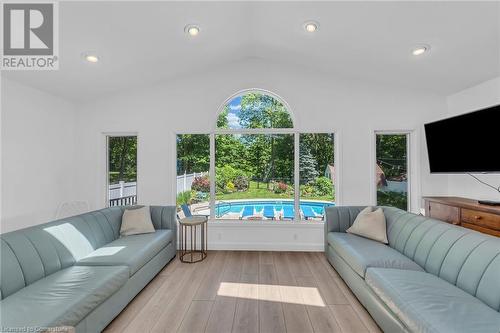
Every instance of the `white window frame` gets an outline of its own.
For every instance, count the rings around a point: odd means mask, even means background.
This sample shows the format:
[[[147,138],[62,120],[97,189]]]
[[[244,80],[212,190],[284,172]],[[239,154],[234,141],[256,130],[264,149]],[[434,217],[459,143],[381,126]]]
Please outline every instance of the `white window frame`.
[[[139,134],[136,132],[102,132],[104,143],[105,151],[104,156],[105,154],[105,178],[104,182],[105,186],[104,201],[104,207],[109,207],[109,164],[109,138],[114,137],[137,137],[137,146],[136,159],[137,163],[136,168],[136,200],[138,203],[139,195],[139,138]]]
[[[412,211],[413,207],[413,180],[414,176],[413,171],[414,151],[413,142],[416,141],[414,137],[415,135],[415,130],[374,130],[372,137],[372,156],[371,160],[373,164],[370,165],[371,169],[370,175],[371,181],[372,204],[377,206],[377,192],[376,179],[377,145],[377,135],[406,135],[406,150],[407,180],[407,211]]]
[[[210,178],[210,221],[215,221],[219,224],[237,224],[241,225],[241,221],[237,221],[233,219],[223,219],[215,217],[216,192],[215,179],[215,139],[216,135],[261,134],[261,135],[280,134],[288,134],[294,136],[294,206],[295,218],[290,221],[274,221],[268,220],[252,221],[252,224],[275,224],[277,223],[285,225],[292,224],[323,224],[325,221],[307,221],[300,219],[300,167],[299,163],[300,145],[300,134],[314,134],[319,133],[334,134],[334,153],[335,175],[334,185],[335,191],[335,204],[339,205],[341,195],[340,176],[342,168],[340,161],[340,154],[341,148],[339,142],[339,131],[332,129],[325,130],[324,128],[312,131],[302,131],[297,128],[296,124],[296,120],[290,107],[281,97],[272,92],[266,90],[255,88],[242,90],[232,95],[223,102],[219,108],[210,132],[186,131],[175,133],[174,143],[178,135],[195,134],[209,135],[210,143],[210,166],[209,170]],[[293,128],[273,128],[251,129],[223,129],[217,128],[217,118],[224,108],[232,99],[253,92],[260,93],[269,95],[279,101],[284,105],[292,120]],[[177,145],[175,145],[174,154],[174,169],[175,177],[177,174]],[[178,191],[174,187],[174,195]]]

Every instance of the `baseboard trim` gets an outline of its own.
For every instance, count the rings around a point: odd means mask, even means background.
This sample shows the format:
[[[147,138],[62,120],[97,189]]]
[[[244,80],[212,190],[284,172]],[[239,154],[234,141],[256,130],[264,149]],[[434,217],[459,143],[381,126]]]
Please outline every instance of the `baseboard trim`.
[[[306,243],[279,243],[249,242],[218,242],[210,243],[209,241],[208,248],[210,250],[237,250],[260,251],[297,251],[320,252],[324,252],[324,244]]]

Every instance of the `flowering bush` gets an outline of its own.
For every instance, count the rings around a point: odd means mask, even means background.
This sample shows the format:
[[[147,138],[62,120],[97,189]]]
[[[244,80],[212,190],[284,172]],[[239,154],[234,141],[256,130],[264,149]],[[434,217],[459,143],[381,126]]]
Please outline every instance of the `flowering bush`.
[[[238,175],[234,181],[234,185],[238,191],[244,191],[248,189],[249,185],[249,181],[247,177],[242,175],[239,176]]]
[[[232,182],[228,182],[226,185],[226,192],[229,192],[230,193],[235,191],[235,186]]]
[[[206,192],[210,192],[210,180],[208,175],[204,176],[201,176],[197,177],[196,176],[191,186],[191,189],[195,191]]]
[[[288,186],[288,185],[282,182],[279,182],[275,185],[274,192],[278,194],[287,192]]]

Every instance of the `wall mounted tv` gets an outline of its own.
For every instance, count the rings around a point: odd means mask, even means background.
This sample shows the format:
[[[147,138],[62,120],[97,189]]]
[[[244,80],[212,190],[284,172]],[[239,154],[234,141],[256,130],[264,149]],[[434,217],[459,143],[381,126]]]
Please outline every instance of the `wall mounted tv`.
[[[425,130],[430,167],[431,173],[500,173],[500,104],[473,112],[450,118],[426,124],[425,125]]]

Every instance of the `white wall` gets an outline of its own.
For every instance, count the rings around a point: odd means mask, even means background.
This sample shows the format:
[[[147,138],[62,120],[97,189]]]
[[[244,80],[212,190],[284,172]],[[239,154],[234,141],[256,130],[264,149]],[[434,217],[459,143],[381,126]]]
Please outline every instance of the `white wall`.
[[[1,226],[1,233],[49,221],[55,218],[57,208],[61,203],[72,199],[75,188],[75,141],[75,127],[76,113],[74,105],[62,99],[7,79],[3,77],[1,91]]]
[[[448,112],[448,116],[454,116],[483,108],[500,104],[500,77],[490,80],[452,95],[448,96],[447,100]],[[449,175],[448,182],[449,194],[457,196],[467,197],[475,199],[481,199],[500,200],[500,194],[484,185],[480,184],[469,176],[465,175]],[[500,186],[500,175],[496,174],[483,175],[479,174],[478,177],[484,181],[496,186]],[[500,147],[496,147],[496,152],[493,148],[492,153],[500,153]]]
[[[374,199],[374,187],[371,183],[374,166],[374,157],[372,153],[374,130],[414,129],[412,172],[414,177],[412,209],[416,211],[421,207],[420,194],[447,194],[447,177],[429,175],[422,132],[424,122],[443,118],[446,114],[445,97],[378,85],[340,79],[294,66],[272,63],[255,59],[232,64],[165,83],[146,87],[142,90],[128,91],[80,107],[78,113],[78,164],[80,199],[89,200],[92,209],[104,207],[105,201],[105,142],[103,133],[116,132],[138,132],[138,202],[149,204],[175,204],[175,133],[204,133],[213,130],[219,106],[232,94],[245,88],[260,88],[272,91],[282,97],[292,108],[298,129],[304,131],[337,131],[339,144],[341,182],[339,191],[340,203],[345,205],[370,204]],[[307,238],[306,244],[322,244],[322,229],[315,228],[315,234],[306,236],[303,230],[277,231],[273,243],[283,242],[285,248],[302,241],[290,238],[297,233]],[[217,235],[209,237],[213,243],[228,244],[236,242],[226,238],[234,237],[219,230]],[[249,238],[240,241],[249,245],[257,240]],[[260,243],[261,250],[267,247]],[[252,232],[245,235],[251,237]]]

